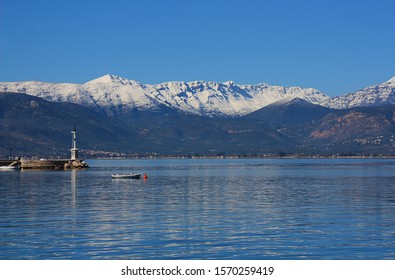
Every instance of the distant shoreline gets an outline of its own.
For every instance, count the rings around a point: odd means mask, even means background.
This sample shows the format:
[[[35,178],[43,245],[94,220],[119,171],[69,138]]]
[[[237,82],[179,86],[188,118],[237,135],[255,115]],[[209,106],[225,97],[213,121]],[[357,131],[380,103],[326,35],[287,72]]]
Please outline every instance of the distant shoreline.
[[[121,157],[97,157],[87,158],[88,161],[93,159],[98,160],[130,160],[145,159],[149,160],[162,159],[395,159],[395,155],[391,156],[287,156],[281,157],[271,156],[273,157],[265,156],[250,157],[230,156],[225,156],[221,157],[217,156],[200,156],[196,157],[196,156],[192,157],[182,156],[168,156],[146,157],[127,157],[129,156]]]
[[[85,157],[84,160],[146,160],[169,159],[228,159],[395,159],[395,155],[370,155],[346,156],[342,155],[322,156],[303,156],[299,155],[279,156],[267,156],[269,155],[261,156],[235,156],[229,155],[231,156],[117,156],[109,157],[111,156],[101,157]],[[0,160],[0,166],[7,165],[13,162],[15,159],[8,159],[4,158]],[[22,157],[22,158],[31,160],[35,159],[39,159],[41,157]],[[44,158],[42,160],[55,160],[58,158]]]

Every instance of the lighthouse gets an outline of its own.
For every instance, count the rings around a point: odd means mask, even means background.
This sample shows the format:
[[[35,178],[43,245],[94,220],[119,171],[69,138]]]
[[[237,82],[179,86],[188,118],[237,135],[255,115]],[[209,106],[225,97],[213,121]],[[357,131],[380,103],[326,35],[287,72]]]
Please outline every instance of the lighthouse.
[[[74,124],[74,128],[71,132],[72,136],[72,140],[71,157],[72,162],[73,160],[77,160],[78,158],[78,150],[76,144],[76,127]]]

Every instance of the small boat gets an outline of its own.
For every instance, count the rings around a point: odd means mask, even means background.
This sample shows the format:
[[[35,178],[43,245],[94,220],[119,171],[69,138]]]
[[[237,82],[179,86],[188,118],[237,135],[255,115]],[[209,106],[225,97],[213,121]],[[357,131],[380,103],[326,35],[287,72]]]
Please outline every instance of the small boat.
[[[128,174],[112,174],[112,179],[140,179],[141,175],[141,173],[132,173]]]
[[[18,170],[21,168],[18,166],[12,166],[8,165],[10,166],[0,166],[0,170]]]

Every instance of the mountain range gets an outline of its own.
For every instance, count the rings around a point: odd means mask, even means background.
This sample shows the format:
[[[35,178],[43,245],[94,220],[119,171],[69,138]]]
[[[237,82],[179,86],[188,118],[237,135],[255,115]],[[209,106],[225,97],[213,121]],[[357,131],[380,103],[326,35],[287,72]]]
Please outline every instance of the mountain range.
[[[170,82],[153,85],[147,85],[113,75],[106,75],[83,84],[30,82],[0,82],[0,138],[1,142],[0,155],[5,156],[11,148],[17,153],[27,155],[45,154],[51,156],[68,154],[70,130],[75,122],[80,132],[79,142],[89,156],[98,153],[155,154],[178,155],[241,154],[246,155],[288,153],[311,154],[394,154],[395,116],[395,77],[383,83],[341,96],[331,98],[317,90],[310,88],[271,86],[267,84],[249,85],[238,85],[230,81],[223,83],[198,81],[192,82]]]
[[[331,98],[317,90],[310,88],[274,86],[263,83],[255,85],[238,85],[231,81],[223,83],[198,81],[190,82],[168,82],[155,85],[148,85],[109,74],[83,84],[57,83],[50,83],[30,81],[26,82],[0,82],[0,92],[6,92],[23,93],[39,97],[52,102],[67,102],[85,106],[110,116],[127,115],[136,110],[143,111],[159,111],[165,108],[174,109],[185,113],[206,116],[226,116],[234,117],[246,115],[276,102],[286,102],[296,98],[300,98],[309,102],[331,108],[342,109],[356,107],[395,104],[395,77],[383,83],[341,96]]]

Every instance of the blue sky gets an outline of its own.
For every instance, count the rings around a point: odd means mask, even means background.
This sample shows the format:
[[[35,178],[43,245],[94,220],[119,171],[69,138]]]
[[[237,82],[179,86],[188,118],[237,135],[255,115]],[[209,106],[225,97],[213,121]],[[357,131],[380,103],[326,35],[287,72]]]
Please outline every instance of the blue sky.
[[[94,0],[0,0],[0,81],[37,80],[41,81],[83,83],[108,73],[150,84],[179,80],[191,81],[200,80],[224,82],[230,80],[240,84],[256,84],[262,82],[274,85],[313,87],[331,96],[341,95],[367,86],[385,81],[395,75],[395,0],[360,1],[340,0],[293,1],[287,0],[226,0],[183,0],[114,0],[108,1]]]

